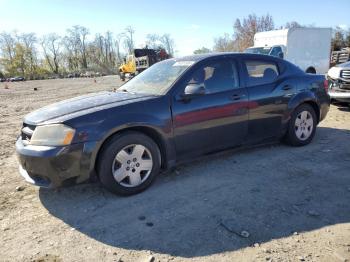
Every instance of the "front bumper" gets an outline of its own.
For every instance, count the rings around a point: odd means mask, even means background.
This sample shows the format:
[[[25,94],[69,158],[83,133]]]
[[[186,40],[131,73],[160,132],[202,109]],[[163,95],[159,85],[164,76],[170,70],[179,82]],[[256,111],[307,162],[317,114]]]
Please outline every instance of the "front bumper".
[[[350,82],[346,82],[342,80],[337,80],[329,79],[330,87],[329,85],[329,90],[328,92],[331,99],[341,102],[345,102],[350,103]]]
[[[96,143],[92,142],[75,144],[67,146],[59,147],[44,146],[24,145],[21,138],[19,138],[16,143],[16,150],[20,166],[19,167],[19,171],[22,176],[27,182],[41,187],[54,188],[70,184],[80,183],[89,179],[93,171],[92,157],[92,153],[95,147]]]
[[[331,88],[333,89],[329,89],[328,93],[331,98],[332,99],[341,102],[345,102],[350,103],[350,90],[346,90],[337,88]]]

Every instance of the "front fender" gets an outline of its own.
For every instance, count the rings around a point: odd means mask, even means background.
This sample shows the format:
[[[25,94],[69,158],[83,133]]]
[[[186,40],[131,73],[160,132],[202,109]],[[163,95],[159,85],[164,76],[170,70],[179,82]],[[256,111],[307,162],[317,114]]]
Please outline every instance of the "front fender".
[[[100,134],[94,138],[97,142],[92,154],[90,171],[94,169],[96,160],[101,149],[105,142],[111,137],[117,133],[129,130],[143,131],[147,131],[146,136],[150,132],[155,135],[161,140],[161,146],[164,151],[167,162],[171,160],[175,159],[175,148],[171,138],[172,134],[172,130],[171,119],[163,119],[157,118],[147,114],[124,114],[124,117],[120,119],[113,118],[109,118],[104,121],[100,126],[95,134]],[[132,121],[128,121],[128,119],[132,119]],[[168,165],[170,163],[165,163]]]

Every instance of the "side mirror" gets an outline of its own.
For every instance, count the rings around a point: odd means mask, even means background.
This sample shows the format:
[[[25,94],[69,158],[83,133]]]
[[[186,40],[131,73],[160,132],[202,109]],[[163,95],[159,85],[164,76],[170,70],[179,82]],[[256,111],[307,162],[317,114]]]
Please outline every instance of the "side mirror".
[[[204,95],[205,93],[205,89],[204,84],[190,84],[188,85],[187,85],[184,91],[183,97],[187,97],[189,98],[197,96]]]
[[[284,57],[284,53],[283,52],[279,52],[278,55],[279,58],[283,59]]]

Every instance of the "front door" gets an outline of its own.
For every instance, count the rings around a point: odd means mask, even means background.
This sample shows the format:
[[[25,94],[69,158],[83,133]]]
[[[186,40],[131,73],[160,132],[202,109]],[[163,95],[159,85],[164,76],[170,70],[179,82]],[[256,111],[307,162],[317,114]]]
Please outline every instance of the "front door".
[[[188,154],[200,154],[211,151],[232,147],[241,144],[244,140],[247,134],[248,120],[248,97],[246,89],[240,85],[239,74],[236,62],[228,58],[220,58],[206,63],[198,67],[185,82],[179,94],[174,97],[174,102],[172,106],[173,114],[174,139],[178,156],[184,156]],[[203,85],[204,89],[204,94],[187,99],[182,99],[181,95],[184,91],[186,86],[192,84]]]

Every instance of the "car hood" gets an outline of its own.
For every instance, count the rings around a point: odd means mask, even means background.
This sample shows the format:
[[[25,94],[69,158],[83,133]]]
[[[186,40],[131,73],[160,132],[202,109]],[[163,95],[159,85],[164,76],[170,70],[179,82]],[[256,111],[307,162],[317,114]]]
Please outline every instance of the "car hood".
[[[87,113],[93,112],[112,107],[123,105],[130,103],[146,100],[155,97],[154,95],[136,94],[124,92],[99,92],[73,98],[49,105],[32,112],[25,116],[24,122],[28,124],[34,125],[50,123],[56,122],[60,122],[64,119],[69,119]]]

